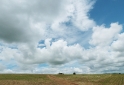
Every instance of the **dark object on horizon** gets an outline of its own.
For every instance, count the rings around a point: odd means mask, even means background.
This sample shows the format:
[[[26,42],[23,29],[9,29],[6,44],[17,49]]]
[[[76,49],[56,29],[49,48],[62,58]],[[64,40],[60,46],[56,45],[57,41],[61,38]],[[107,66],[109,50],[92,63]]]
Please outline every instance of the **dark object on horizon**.
[[[122,74],[120,73],[111,73],[114,74]]]
[[[103,73],[106,74],[124,74],[122,73]]]
[[[73,74],[74,75],[76,75],[75,71]]]
[[[60,75],[64,75],[64,73],[57,73]]]

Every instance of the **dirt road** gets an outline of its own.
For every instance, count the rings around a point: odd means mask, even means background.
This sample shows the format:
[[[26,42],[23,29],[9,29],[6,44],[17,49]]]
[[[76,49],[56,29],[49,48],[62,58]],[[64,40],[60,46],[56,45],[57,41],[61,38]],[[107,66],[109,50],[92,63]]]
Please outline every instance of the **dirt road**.
[[[71,82],[67,80],[65,80],[61,78],[59,78],[53,75],[48,75],[48,78],[54,82],[55,83],[57,84],[55,85],[79,85],[73,82]]]

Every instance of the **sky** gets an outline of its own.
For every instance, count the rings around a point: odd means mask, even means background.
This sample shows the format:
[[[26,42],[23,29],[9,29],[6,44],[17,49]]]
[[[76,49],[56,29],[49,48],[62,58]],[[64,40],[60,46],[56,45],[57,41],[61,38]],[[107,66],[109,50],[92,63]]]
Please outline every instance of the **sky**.
[[[124,73],[124,21],[123,17],[124,13],[123,11],[124,5],[124,0],[0,0],[0,73],[16,73],[51,74],[56,74],[60,72],[67,74],[71,74],[75,72],[79,74],[104,73]]]

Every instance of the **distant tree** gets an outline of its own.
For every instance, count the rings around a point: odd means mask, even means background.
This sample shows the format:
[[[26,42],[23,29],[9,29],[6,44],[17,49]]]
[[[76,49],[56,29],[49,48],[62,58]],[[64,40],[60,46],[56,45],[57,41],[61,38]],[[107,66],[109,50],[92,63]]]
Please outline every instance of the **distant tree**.
[[[73,74],[74,75],[76,75],[75,71]]]
[[[64,73],[57,73],[60,75],[64,75]]]

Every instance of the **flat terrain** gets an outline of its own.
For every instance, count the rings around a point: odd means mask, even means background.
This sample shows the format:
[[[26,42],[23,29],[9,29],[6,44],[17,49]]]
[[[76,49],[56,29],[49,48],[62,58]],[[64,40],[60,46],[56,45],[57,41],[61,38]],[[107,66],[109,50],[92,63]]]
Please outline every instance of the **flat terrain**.
[[[0,85],[124,85],[124,74],[86,74],[70,75],[49,75],[45,74],[47,75],[43,74],[0,74]]]

